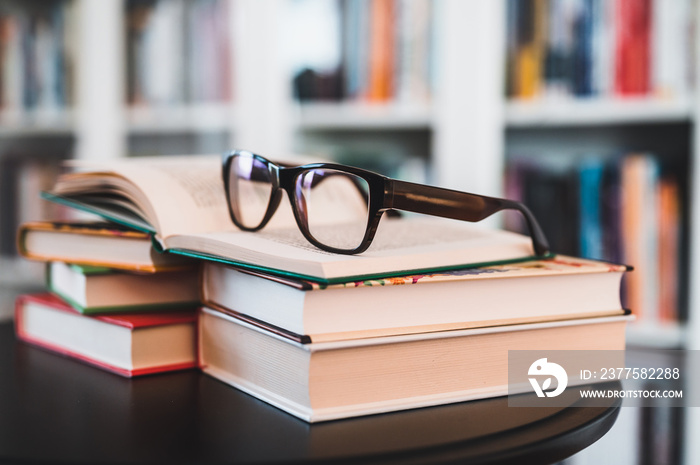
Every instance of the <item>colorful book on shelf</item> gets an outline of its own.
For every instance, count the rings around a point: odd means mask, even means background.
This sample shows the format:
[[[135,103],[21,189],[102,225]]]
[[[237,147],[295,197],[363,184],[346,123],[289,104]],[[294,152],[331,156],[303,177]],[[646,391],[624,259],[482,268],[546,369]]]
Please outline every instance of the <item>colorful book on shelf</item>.
[[[216,310],[204,307],[200,314],[198,342],[201,368],[206,373],[308,422],[317,422],[499,396],[508,394],[508,352],[514,350],[623,350],[625,346],[625,328],[629,315],[459,330],[304,344]]]
[[[310,282],[254,273],[216,263],[205,263],[202,274],[202,298],[205,305],[246,320],[251,324],[272,327],[302,342],[315,342],[493,326],[616,315],[624,314],[620,299],[620,281],[628,267],[562,256],[549,260],[538,260],[513,264],[336,284],[326,286]]]
[[[580,250],[583,257],[598,259],[603,259],[603,232],[601,208],[603,202],[601,198],[605,165],[604,161],[598,158],[592,158],[583,161],[578,168],[580,212]]]
[[[18,339],[127,377],[192,368],[197,367],[196,346],[196,327],[197,315],[193,308],[187,311],[142,314],[89,316],[81,315],[60,299],[50,294],[20,295],[16,301],[15,326]]]
[[[60,261],[75,264],[152,273],[159,271],[188,268],[196,265],[195,261],[181,256],[158,253],[152,246],[151,234],[135,230],[113,222],[96,221],[68,222],[42,221],[22,224],[17,235],[19,253],[25,258],[42,261]]]
[[[615,90],[620,95],[633,95],[648,94],[651,89],[651,22],[652,0],[618,0],[616,23],[616,65]]]
[[[241,267],[328,283],[443,270],[530,259],[534,256],[530,239],[525,236],[500,230],[488,230],[465,222],[427,218],[382,219],[371,249],[359,255],[344,255],[330,254],[311,246],[298,229],[288,202],[283,202],[269,224],[262,231],[248,232],[239,230],[230,219],[222,178],[220,156],[186,156],[145,158],[82,165],[82,170],[61,176],[51,193],[44,194],[48,199],[100,215],[105,218],[154,235],[154,240],[163,250],[179,254],[234,264]],[[320,206],[333,218],[338,201],[344,201],[344,192],[337,192],[333,200]]]
[[[659,161],[649,154],[632,154],[624,158],[621,165],[622,217],[622,242],[625,260],[637,269],[639,273],[632,273],[626,280],[625,297],[628,305],[639,318],[650,322],[658,321],[658,300],[659,278],[657,266],[659,256],[658,227],[659,215],[656,192],[660,174]]]
[[[545,49],[546,41],[545,32],[546,10],[547,3],[543,0],[526,0],[520,2],[517,25],[517,49],[515,57],[516,62],[514,68],[516,78],[515,84],[517,98],[532,98],[538,96],[542,90]]]
[[[657,187],[658,209],[659,214],[658,223],[658,238],[659,242],[658,261],[659,291],[659,320],[666,323],[679,321],[678,299],[680,288],[680,262],[680,242],[681,216],[680,195],[677,181],[670,179],[661,179]]]
[[[370,5],[370,37],[367,99],[372,102],[379,102],[386,101],[392,98],[394,94],[393,84],[394,72],[395,36],[394,24],[395,20],[394,12],[395,6],[393,0],[373,0]]]
[[[114,270],[109,268],[71,265],[60,262],[52,262],[47,265],[47,286],[50,291],[59,296],[81,313],[86,314],[140,312],[168,309],[193,307],[199,303],[199,269],[178,270],[148,274],[137,274]]]

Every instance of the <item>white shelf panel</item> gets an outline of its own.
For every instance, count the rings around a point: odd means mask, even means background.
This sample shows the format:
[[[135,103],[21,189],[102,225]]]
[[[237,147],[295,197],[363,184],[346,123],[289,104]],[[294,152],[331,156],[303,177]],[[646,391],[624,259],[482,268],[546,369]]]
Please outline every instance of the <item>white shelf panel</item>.
[[[133,134],[164,133],[199,132],[229,131],[233,128],[235,118],[233,105],[226,103],[178,105],[153,107],[147,106],[129,107],[126,112],[127,126],[129,132]]]
[[[73,135],[76,129],[75,120],[75,111],[68,109],[38,109],[34,110],[0,110],[0,136],[31,136],[54,135]]]
[[[677,348],[686,347],[687,329],[684,325],[677,323],[664,323],[636,322],[629,325],[627,331],[627,345],[631,346],[653,348]]]
[[[40,285],[44,282],[44,273],[45,267],[43,263],[28,260],[19,258],[0,257],[0,288],[19,288]]]
[[[574,126],[617,124],[654,123],[691,121],[693,117],[692,98],[687,97],[669,100],[646,98],[614,99],[544,100],[538,101],[511,101],[506,103],[505,112],[505,122],[508,127],[539,127]]]
[[[312,103],[298,105],[297,120],[298,128],[306,130],[341,129],[383,130],[398,129],[430,129],[434,120],[430,104],[401,104],[397,103],[381,104],[357,103]]]

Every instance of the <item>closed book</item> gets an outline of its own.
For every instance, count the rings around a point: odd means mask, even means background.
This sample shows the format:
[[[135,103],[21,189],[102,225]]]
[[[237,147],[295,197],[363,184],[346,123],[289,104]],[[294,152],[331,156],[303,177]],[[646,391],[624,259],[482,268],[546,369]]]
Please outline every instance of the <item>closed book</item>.
[[[625,326],[630,317],[623,316],[436,332],[332,342],[301,343],[215,310],[203,308],[200,314],[199,331],[199,354],[202,371],[308,422],[315,422],[500,396],[508,394],[508,352],[514,350],[623,350],[625,346]]]
[[[82,315],[58,298],[50,294],[36,294],[17,297],[15,312],[15,328],[18,338],[24,341],[128,377],[196,367],[196,315],[195,311],[165,312],[144,314],[89,316]]]
[[[49,290],[69,303],[78,311],[85,314],[148,311],[178,307],[194,307],[199,303],[198,270],[173,271],[150,274],[139,274],[116,271],[106,268],[72,265],[59,262],[52,262],[47,265],[47,285]]]
[[[280,279],[272,276],[257,274],[215,263],[205,264],[202,274],[202,296],[204,303],[255,323],[260,322],[303,337],[314,342],[444,330],[622,314],[619,285],[626,266],[562,256],[553,259],[421,275],[353,282],[324,286],[301,280]]]
[[[94,221],[72,222],[39,221],[21,224],[17,235],[19,253],[25,258],[42,261],[60,261],[82,265],[97,266],[134,271],[145,272],[192,267],[195,262],[185,257],[169,254],[163,254],[154,250],[150,234],[114,223]]]

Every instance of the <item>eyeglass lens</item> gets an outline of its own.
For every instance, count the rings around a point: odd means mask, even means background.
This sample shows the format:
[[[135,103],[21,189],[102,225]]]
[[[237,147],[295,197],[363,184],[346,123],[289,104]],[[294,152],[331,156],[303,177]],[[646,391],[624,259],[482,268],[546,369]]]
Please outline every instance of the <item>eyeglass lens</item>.
[[[319,243],[336,249],[353,250],[361,245],[369,220],[369,185],[366,180],[358,176],[340,170],[321,168],[312,168],[300,172],[293,182],[293,201],[303,224],[310,235]],[[273,192],[273,182],[268,162],[247,154],[240,154],[232,157],[228,180],[230,202],[233,215],[241,226],[252,229],[257,228],[264,220]]]
[[[266,163],[254,157],[242,155],[233,157],[229,174],[230,204],[236,220],[245,228],[257,228],[263,220],[269,204],[273,188],[270,172]]]
[[[369,186],[365,179],[346,172],[332,169],[310,169],[301,173],[295,180],[295,200],[298,209],[306,220],[308,231],[317,241],[327,246],[344,250],[352,250],[361,246],[369,220],[368,216]]]

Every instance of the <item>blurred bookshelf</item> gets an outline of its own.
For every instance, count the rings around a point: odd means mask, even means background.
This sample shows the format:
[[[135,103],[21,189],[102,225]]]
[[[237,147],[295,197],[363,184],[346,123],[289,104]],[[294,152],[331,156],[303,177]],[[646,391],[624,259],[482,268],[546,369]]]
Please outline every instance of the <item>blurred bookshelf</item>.
[[[669,247],[676,247],[670,265],[678,280],[673,311],[648,310],[629,331],[630,345],[695,349],[700,345],[700,249],[695,232],[700,229],[699,155],[700,139],[700,75],[697,19],[700,0],[326,0],[48,0],[40,2],[4,1],[0,6],[0,216],[0,316],[9,316],[12,295],[41,281],[36,265],[19,262],[14,253],[14,233],[24,204],[38,217],[44,214],[34,192],[50,186],[60,161],[66,158],[97,160],[139,155],[194,152],[219,152],[236,146],[271,156],[297,152],[369,167],[400,178],[490,195],[521,195],[507,176],[525,162],[535,167],[535,176],[568,193],[581,192],[581,174],[588,163],[597,161],[612,173],[631,154],[644,154],[657,180],[642,183],[647,196],[654,196],[663,179],[673,179],[677,214]],[[622,46],[615,34],[628,29],[645,40]],[[579,197],[576,216],[554,218],[578,226],[582,220]],[[687,463],[700,462],[700,450],[687,450]],[[642,228],[648,236],[670,233]],[[637,14],[643,26],[627,20]],[[21,42],[34,52],[22,54]],[[582,243],[579,229],[571,233]],[[565,252],[580,254],[578,247]]]
[[[504,175],[522,155],[566,159],[572,166],[589,156],[611,160],[633,152],[654,154],[661,172],[678,178],[680,251],[689,250],[694,221],[693,141],[697,136],[695,97],[687,60],[669,58],[665,49],[689,56],[692,52],[672,28],[692,33],[688,20],[697,1],[682,0],[674,13],[664,0],[654,0],[655,12],[662,15],[665,34],[646,65],[651,67],[645,82],[614,80],[618,47],[603,43],[615,35],[604,28],[614,13],[599,0],[578,0],[563,6],[556,1],[507,0],[466,5],[459,1],[361,0],[257,2],[249,0],[108,0],[98,6],[88,0],[52,0],[37,9],[13,1],[1,10],[3,27],[17,34],[34,34],[37,52],[22,58],[9,32],[3,36],[3,60],[4,83],[3,92],[22,80],[16,66],[6,62],[50,57],[55,66],[33,65],[45,74],[32,80],[36,95],[20,102],[0,98],[0,153],[14,153],[30,139],[60,140],[64,147],[54,160],[70,157],[91,159],[178,152],[217,152],[236,146],[268,154],[298,152],[366,166],[395,176],[499,196],[508,190]],[[692,287],[694,258],[678,259],[681,275],[689,277],[678,298],[683,329],[695,334]],[[40,82],[52,81],[58,95],[44,96]],[[662,56],[666,73],[652,70],[655,56]],[[570,59],[566,61],[557,33],[568,42]],[[48,142],[37,149],[42,153],[54,151]],[[549,33],[536,34],[537,26]]]
[[[506,174],[505,193],[529,199],[530,207],[546,214],[550,238],[554,233],[559,251],[634,265],[623,287],[623,299],[638,318],[628,329],[628,346],[663,349],[697,349],[700,330],[700,302],[697,295],[700,262],[696,231],[700,228],[697,150],[700,134],[698,106],[698,15],[700,4],[697,0],[579,1],[507,0],[504,18],[505,42],[504,52],[505,91],[503,128]],[[644,463],[643,456],[655,463],[697,463],[700,451],[695,441],[698,425],[692,414],[657,407],[653,416],[675,416],[672,428],[645,414],[631,420],[625,431],[619,427],[605,438],[612,446],[568,459],[565,464],[596,463],[604,456],[609,458],[619,443],[632,446],[619,460]]]

